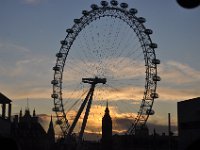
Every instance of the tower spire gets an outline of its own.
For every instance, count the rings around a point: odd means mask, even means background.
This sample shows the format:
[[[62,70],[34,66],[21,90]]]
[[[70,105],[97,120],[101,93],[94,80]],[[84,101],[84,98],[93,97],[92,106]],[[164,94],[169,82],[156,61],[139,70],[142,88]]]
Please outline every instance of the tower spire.
[[[22,116],[22,108],[21,108],[19,116],[20,116],[21,119]]]
[[[33,117],[37,116],[36,115],[36,112],[34,107],[33,113]]]
[[[102,119],[102,141],[103,149],[112,149],[112,119],[109,113],[108,102],[107,100],[106,106],[105,113]]]
[[[52,119],[52,115],[51,114],[51,119],[49,125],[49,127],[47,133],[52,143],[56,142],[55,141],[55,133]]]
[[[53,124],[52,118],[52,114],[51,116],[51,121],[49,121]]]
[[[108,109],[108,101],[107,99],[106,106]]]
[[[27,103],[26,110],[29,110],[29,99],[27,97]]]
[[[109,111],[108,104],[108,99],[106,103],[105,115],[109,115]]]

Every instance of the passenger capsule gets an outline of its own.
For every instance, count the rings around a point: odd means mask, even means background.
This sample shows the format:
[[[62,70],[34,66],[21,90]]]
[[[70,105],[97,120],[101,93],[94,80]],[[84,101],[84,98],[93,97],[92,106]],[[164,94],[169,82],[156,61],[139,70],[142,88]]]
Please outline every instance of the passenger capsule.
[[[146,19],[142,17],[139,17],[138,19],[139,23],[145,23],[146,21]]]
[[[158,47],[156,43],[151,43],[150,42],[149,47],[153,48],[157,48]]]
[[[91,7],[93,10],[97,10],[98,9],[98,5],[94,4],[92,4]]]
[[[158,98],[160,96],[156,93],[151,93],[150,96],[152,98]]]
[[[83,10],[82,13],[85,17],[86,16],[90,14],[89,13],[87,10]]]
[[[154,32],[150,29],[145,29],[144,33],[148,35],[152,34]]]
[[[67,29],[66,32],[71,33],[73,33],[73,30],[71,29]]]
[[[58,81],[57,80],[53,80],[52,79],[51,84],[56,85],[58,84]]]
[[[161,81],[161,77],[156,75],[154,76],[153,77],[153,81]]]
[[[67,45],[67,41],[63,40],[59,42],[63,45]]]
[[[160,64],[160,60],[158,59],[152,59],[152,63],[155,64]]]
[[[74,19],[74,23],[78,24],[82,21],[80,19]]]
[[[110,4],[113,6],[117,6],[118,5],[118,1],[114,0],[111,0]]]
[[[129,10],[130,14],[134,15],[138,12],[137,9],[133,8],[132,8]]]
[[[51,95],[51,97],[57,99],[58,98],[58,94],[55,94],[55,93]]]
[[[101,1],[101,5],[104,7],[108,6],[108,2],[106,1]]]
[[[60,67],[58,66],[54,66],[53,69],[55,71],[60,71]]]
[[[120,4],[121,8],[125,8],[124,9],[128,8],[128,4],[126,3],[122,3]]]
[[[154,115],[155,113],[155,111],[151,109],[147,109],[146,112],[147,115]]]
[[[61,58],[63,57],[63,54],[59,52],[59,53],[56,54],[56,57]]]
[[[56,124],[61,125],[62,123],[62,121],[60,120],[56,120]]]

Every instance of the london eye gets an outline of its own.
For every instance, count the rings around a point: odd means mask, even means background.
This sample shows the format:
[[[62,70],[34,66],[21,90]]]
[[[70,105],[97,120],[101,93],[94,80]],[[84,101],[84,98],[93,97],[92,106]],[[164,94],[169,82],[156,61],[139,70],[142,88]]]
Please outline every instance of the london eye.
[[[136,130],[145,126],[149,116],[154,114],[153,106],[154,100],[159,97],[156,91],[157,87],[157,82],[161,80],[157,72],[157,65],[160,64],[160,60],[156,58],[156,52],[157,44],[152,41],[150,36],[154,32],[145,26],[146,18],[136,16],[138,12],[136,8],[129,8],[128,3],[118,3],[118,1],[113,0],[109,3],[102,0],[100,5],[92,4],[90,10],[83,10],[80,18],[74,20],[74,25],[70,28],[66,29],[66,37],[60,41],[61,45],[60,49],[56,55],[56,62],[53,68],[54,76],[51,82],[53,88],[52,97],[54,106],[53,109],[57,117],[56,123],[60,126],[62,133],[66,137],[75,133],[79,136],[78,140],[82,140],[89,120],[91,121],[94,114],[94,110],[99,111],[105,104],[108,101],[111,107],[118,113],[129,114],[129,121],[126,129],[124,133],[134,135]]]

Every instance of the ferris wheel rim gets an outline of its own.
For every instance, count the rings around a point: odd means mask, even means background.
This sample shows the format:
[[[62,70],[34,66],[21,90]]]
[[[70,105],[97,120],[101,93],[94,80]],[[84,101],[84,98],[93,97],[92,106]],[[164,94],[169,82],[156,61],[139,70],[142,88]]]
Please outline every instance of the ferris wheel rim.
[[[61,47],[59,51],[56,56],[57,57],[56,64],[53,68],[54,72],[54,79],[52,80],[53,88],[53,92],[52,97],[54,101],[54,110],[56,114],[57,118],[57,124],[59,124],[64,135],[66,135],[70,126],[67,119],[63,105],[62,89],[63,77],[63,73],[65,65],[66,60],[71,47],[76,38],[83,29],[89,24],[95,20],[102,17],[107,17],[109,16],[114,18],[115,17],[120,19],[127,23],[127,25],[133,29],[137,36],[140,41],[141,46],[143,50],[144,57],[146,69],[145,87],[143,100],[142,101],[136,118],[132,125],[128,130],[128,134],[133,134],[135,129],[138,124],[145,124],[150,114],[155,98],[158,98],[158,94],[156,92],[157,85],[157,81],[159,81],[159,76],[157,76],[157,66],[160,60],[156,59],[155,48],[157,48],[156,44],[152,42],[151,37],[150,39],[151,30],[146,28],[144,25],[145,19],[141,17],[137,17],[134,13],[138,12],[134,9],[127,10],[127,7],[119,7],[115,5],[108,6],[110,5],[100,7],[95,4],[91,5],[92,10],[88,11],[84,10],[83,15],[80,19],[74,19],[74,24],[71,29],[66,29],[67,35],[63,41],[61,41]],[[149,106],[145,106],[147,98],[148,100]],[[147,109],[143,107],[148,107],[149,112],[146,114]],[[155,77],[155,79],[152,78]]]

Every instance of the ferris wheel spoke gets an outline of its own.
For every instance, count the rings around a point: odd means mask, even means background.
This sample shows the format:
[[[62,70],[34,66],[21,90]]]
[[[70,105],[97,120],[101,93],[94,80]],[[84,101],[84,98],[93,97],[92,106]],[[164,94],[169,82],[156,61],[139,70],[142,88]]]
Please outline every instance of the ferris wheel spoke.
[[[73,60],[68,62],[68,66],[66,66],[72,70],[70,71],[74,71],[78,73],[78,74],[82,74],[82,75],[86,73],[89,75],[94,75],[94,73],[87,68],[91,68],[94,66],[90,67],[92,66],[87,63],[86,64],[79,59],[79,61],[77,61],[77,60],[72,58],[72,59]],[[85,66],[87,67],[83,67],[83,64],[87,65]]]
[[[111,22],[106,33],[105,31],[104,34],[106,34],[106,37],[102,39],[104,39],[104,40],[102,44],[105,44],[103,45],[107,47],[104,48],[107,49],[108,52],[108,49],[111,50],[111,46],[115,43],[112,42],[115,42],[115,39],[113,40],[112,41],[113,37],[116,38],[118,36],[116,31],[115,33],[114,31],[114,35],[112,35],[114,30],[115,25],[114,27],[115,22],[116,21],[111,18],[112,17],[108,17],[109,21],[108,19],[108,21],[105,22],[109,22],[110,19],[111,20],[113,20],[112,24]],[[118,29],[117,32],[119,30],[119,25],[117,29]],[[110,45],[111,42],[113,43],[111,44]],[[108,56],[110,55],[108,54],[107,54]]]
[[[85,96],[87,92],[88,91],[86,91],[81,94],[83,95],[79,95],[81,96],[76,100],[75,100],[73,104],[72,102],[72,105],[68,108],[66,108],[66,116],[71,110],[72,112],[72,109],[78,106],[81,106],[79,105],[83,103],[83,98],[84,100],[83,96]],[[79,110],[75,111],[78,112],[78,111]],[[77,107],[77,109],[78,109],[78,108]]]
[[[84,53],[86,53],[90,56],[87,58],[93,58],[94,57],[93,52],[93,50],[89,43],[88,39],[90,39],[87,34],[88,33],[84,33],[83,36],[84,43],[86,44],[87,52]],[[89,29],[89,31],[90,31],[90,30]]]
[[[77,98],[78,99],[82,99],[82,98],[86,92],[87,91],[82,91],[82,87],[80,90],[80,88],[76,88],[70,93],[72,94],[68,95],[64,103],[63,104],[64,107],[67,108],[66,106],[71,104],[68,104],[72,101],[75,101],[73,100]],[[80,87],[79,84],[78,87]]]
[[[120,22],[119,24],[118,22],[116,29],[116,33],[115,31],[113,36],[110,35],[112,35],[111,31],[109,34],[110,36],[108,40],[107,41],[112,41],[109,39],[113,39],[112,42],[112,44],[110,44],[110,42],[107,44],[110,45],[110,49],[108,49],[109,51],[108,50],[109,53],[105,59],[107,59],[112,56],[116,53],[117,50],[118,52],[118,48],[114,47],[115,46],[120,42],[117,43],[119,36],[122,31],[121,25],[122,27],[122,22]]]
[[[75,49],[79,49],[80,51],[79,55],[81,55],[77,58],[76,59],[80,61],[80,64],[84,64],[86,66],[81,69],[86,68],[91,68],[91,63],[88,62],[88,61],[90,57],[89,55],[88,57],[88,54],[85,49],[86,49],[84,45],[82,43],[82,39],[79,39],[79,41],[77,45],[79,46]],[[85,69],[86,72],[89,70]],[[92,72],[89,74],[94,74]]]
[[[120,87],[118,86],[123,87],[136,87],[141,85],[142,84],[138,84],[142,81],[140,80],[139,79],[137,83],[136,80],[131,80],[123,81],[119,81],[115,80],[117,81],[113,81],[107,82],[110,84],[114,87]],[[131,81],[132,81],[132,83],[128,83]]]
[[[140,57],[142,56],[142,53],[138,53],[140,54],[136,54],[138,55],[130,61],[129,60],[129,65],[135,66],[132,68],[135,69],[135,71],[134,69],[135,73],[137,73],[136,70],[137,69],[138,69],[143,66],[145,65],[139,65],[135,63],[139,63],[136,61],[141,58]],[[118,62],[117,62],[116,66],[119,66],[119,70],[121,67],[122,69],[127,67],[127,64],[126,63],[122,63],[126,61],[126,59],[124,58],[122,59]]]
[[[111,68],[115,67],[114,68],[119,66],[119,64],[120,64],[127,59],[131,58],[131,56],[133,56],[136,52],[140,50],[140,49],[139,45],[137,48],[135,48],[134,52],[133,49],[131,49],[127,52],[125,52],[127,53],[123,55],[123,53],[125,53],[122,49],[121,53],[119,53],[116,57],[116,58],[120,58],[114,62],[115,63],[111,62],[110,63],[108,67],[113,67]],[[137,59],[140,58],[136,56],[135,58]],[[142,52],[139,54],[144,54]],[[136,47],[136,44],[135,45]]]
[[[119,37],[118,43],[117,43],[116,47],[117,51],[120,50],[120,47],[122,43],[124,40],[126,33],[127,35],[127,29],[129,28],[122,28],[122,27],[120,28],[124,30],[120,30],[119,34],[118,38]]]
[[[123,64],[124,61],[126,61],[126,59],[131,57],[133,55],[139,50],[140,50],[140,47],[136,48],[132,53],[132,51],[126,52],[128,53],[124,56],[123,57],[119,57],[120,59],[116,62],[114,62],[116,63],[112,66],[115,67],[119,66],[119,64]],[[142,52],[138,54],[140,55],[144,54],[142,53]],[[136,56],[135,58],[137,59],[140,57]],[[134,59],[134,58],[133,57],[133,59]]]
[[[134,45],[132,46],[133,43],[136,43],[134,42],[132,42],[135,40],[137,36],[135,35],[136,36],[132,39],[133,38],[129,37],[126,44],[124,44],[124,47],[120,48],[120,50],[118,54],[117,53],[116,58],[119,58],[123,56],[123,53],[127,52],[125,50],[130,48],[132,49],[128,50],[128,52],[133,51],[133,50],[135,46]],[[131,43],[130,44],[130,40],[133,40]],[[130,35],[131,35],[131,34],[130,33]],[[127,56],[127,55],[126,54],[126,56]]]

